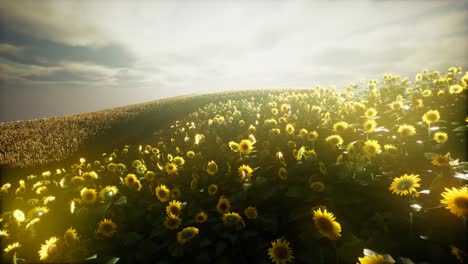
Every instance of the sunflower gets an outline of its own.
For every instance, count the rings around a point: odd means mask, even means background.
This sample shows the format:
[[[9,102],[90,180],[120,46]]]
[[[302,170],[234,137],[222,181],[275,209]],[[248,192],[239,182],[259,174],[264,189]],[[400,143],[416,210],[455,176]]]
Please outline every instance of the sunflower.
[[[373,119],[377,114],[377,113],[376,109],[372,108],[368,108],[365,113],[365,117],[368,119]]]
[[[177,156],[175,157],[174,157],[173,161],[177,166],[181,166],[185,164],[185,159],[183,157]]]
[[[87,181],[96,180],[98,177],[97,173],[93,171],[89,172],[86,172],[82,174],[82,176],[86,182]]]
[[[333,131],[336,133],[340,134],[344,132],[345,132],[345,131],[348,127],[349,126],[347,122],[341,121],[342,122],[335,123],[333,127]]]
[[[8,233],[8,231],[3,229],[0,229],[0,239],[5,238],[10,236]]]
[[[142,186],[139,180],[135,180],[133,184],[130,186],[128,187],[133,190],[140,191],[142,187]]]
[[[182,203],[179,201],[174,200],[168,203],[170,204],[166,207],[166,211],[167,215],[171,215],[179,216],[181,213],[182,207]]]
[[[238,169],[238,173],[241,178],[245,181],[248,181],[252,175],[253,170],[250,166],[243,164],[245,165],[241,165]]]
[[[45,214],[49,212],[49,208],[44,206],[37,206],[32,209],[26,214],[27,218],[35,218],[40,217]]]
[[[416,130],[414,126],[410,125],[402,124],[404,125],[400,125],[397,131],[400,135],[400,136],[405,137],[412,136],[416,134]]]
[[[4,250],[5,254],[9,254],[8,253],[16,251],[17,249],[21,247],[21,244],[19,242],[15,242],[15,243],[10,244],[5,247]]]
[[[233,141],[230,141],[228,144],[229,149],[230,149],[235,152],[238,152],[239,150],[239,144]]]
[[[377,124],[374,120],[367,120],[363,125],[363,131],[366,133],[370,133],[375,131]]]
[[[468,188],[467,186],[457,189],[453,187],[452,190],[445,188],[446,191],[441,194],[444,199],[440,201],[442,202],[441,203],[446,205],[446,208],[450,210],[450,212],[456,215],[461,217],[465,217],[468,216]]]
[[[103,220],[99,222],[97,231],[96,232],[96,233],[109,238],[113,236],[116,231],[117,227],[117,226],[112,220],[108,219],[103,219]]]
[[[319,106],[313,105],[311,108],[311,113],[315,115],[320,114],[322,110],[323,109]]]
[[[326,142],[336,146],[339,146],[343,144],[343,138],[342,140],[341,136],[337,135],[330,135],[332,136],[328,136],[325,140]]]
[[[313,142],[317,140],[319,136],[319,135],[316,131],[312,131],[308,133],[307,136],[307,140],[311,142]]]
[[[222,219],[225,226],[236,226],[239,224],[243,224],[244,222],[242,218],[238,213],[230,212],[231,213],[227,213],[223,214]]]
[[[199,182],[198,178],[193,178],[190,182],[190,189],[193,191],[195,191],[197,188],[198,190]]]
[[[115,186],[106,186],[106,187],[102,189],[99,193],[99,196],[102,201],[106,201],[112,199],[118,192],[118,188]]]
[[[335,218],[333,214],[325,209],[323,211],[319,208],[313,212],[313,219],[316,227],[321,235],[330,239],[331,240],[335,240],[341,237],[341,226],[337,221],[336,223]]]
[[[191,159],[195,158],[196,155],[194,151],[190,150],[191,151],[187,151],[186,156]]]
[[[172,198],[176,199],[180,197],[181,197],[181,191],[179,187],[176,187],[170,190],[171,196]]]
[[[295,130],[294,126],[291,124],[287,124],[285,128],[286,133],[289,135],[293,135]]]
[[[71,178],[71,183],[75,185],[79,185],[83,184],[85,180],[84,179],[83,177],[79,176],[75,176]]]
[[[432,165],[439,167],[448,167],[449,165],[449,157],[450,153],[445,154],[447,155],[441,155],[437,154],[432,157]]]
[[[278,109],[276,108],[272,108],[271,111],[272,116],[273,115],[277,115],[278,113]]]
[[[424,97],[428,97],[432,95],[432,91],[431,90],[427,90],[427,89],[423,91],[422,92],[422,96]]]
[[[41,261],[52,257],[59,252],[57,252],[58,250],[57,243],[59,239],[59,238],[55,237],[51,237],[48,241],[47,239],[45,243],[41,245],[41,249],[38,251],[40,258]]]
[[[391,109],[397,111],[403,109],[403,102],[399,101],[395,101],[390,104]]]
[[[347,152],[348,156],[350,159],[354,159],[359,153],[357,148],[356,147],[354,143],[349,143],[351,144],[348,144],[347,148]]]
[[[248,155],[252,152],[253,148],[253,144],[251,140],[247,139],[243,139],[238,145],[238,151],[243,154]]]
[[[153,182],[156,176],[156,173],[155,172],[150,170],[151,171],[147,171],[144,176],[145,176],[145,177],[149,182]]]
[[[392,259],[379,254],[376,254],[371,256],[366,256],[362,258],[358,258],[361,264],[392,264],[396,262]]]
[[[142,175],[147,171],[147,167],[146,166],[142,164],[143,165],[141,165],[136,168],[136,172],[141,175]]]
[[[169,229],[173,230],[178,228],[180,225],[182,220],[177,215],[169,214],[166,218],[165,223],[164,221],[164,226]]]
[[[397,195],[402,195],[400,196],[411,194],[409,195],[419,196],[419,194],[415,188],[420,187],[419,181],[420,181],[419,175],[407,174],[405,174],[400,177],[395,178],[391,184],[389,188],[389,190],[396,194]]]
[[[326,174],[327,168],[326,164],[322,161],[320,161],[319,164],[319,168],[320,172],[324,175]]]
[[[319,181],[312,181],[314,182],[310,182],[309,187],[312,191],[317,192],[324,192],[326,188],[323,182]]]
[[[276,239],[278,240],[271,242],[271,248],[268,249],[268,254],[274,264],[286,264],[289,262],[293,262],[294,258],[292,249],[291,249],[288,241],[280,239]]]
[[[212,184],[208,186],[208,194],[212,196],[216,194],[218,190],[218,186],[216,184]]]
[[[71,228],[68,228],[64,234],[64,238],[65,242],[69,245],[72,245],[78,242],[78,235],[76,229],[75,230],[72,226]]]
[[[128,174],[125,178],[124,180],[125,184],[127,187],[131,187],[133,186],[134,182],[138,180],[135,174]]]
[[[139,160],[134,160],[132,163],[132,167],[137,168],[137,167],[142,165],[142,162]]]
[[[166,172],[170,175],[176,174],[177,172],[177,164],[170,162],[172,163],[168,163],[165,167],[166,168]]]
[[[116,172],[115,171],[117,168],[117,164],[116,164],[112,162],[106,165],[108,166],[106,167],[108,171],[112,172]]]
[[[422,117],[423,122],[424,122],[429,125],[433,123],[435,123],[439,121],[440,117],[439,111],[437,110],[430,110],[426,112]]]
[[[96,202],[97,196],[96,190],[94,189],[83,188],[81,191],[81,199],[83,203],[88,204],[92,204]]]
[[[458,84],[450,86],[449,91],[450,94],[459,94],[463,91],[463,87],[461,85]]]
[[[438,143],[443,143],[447,141],[448,137],[447,133],[443,132],[436,132],[434,135],[433,139]]]
[[[248,207],[244,210],[244,214],[246,215],[247,219],[256,219],[258,215],[258,212],[256,207],[250,206]]]
[[[165,202],[169,200],[170,196],[170,190],[164,185],[160,185],[156,187],[155,192],[155,193],[157,197],[161,202]]]
[[[278,176],[282,181],[286,181],[288,179],[288,175],[287,171],[285,167],[281,167],[278,171]]]
[[[185,244],[199,234],[199,230],[197,228],[193,227],[187,227],[177,233],[177,239],[180,244]]]
[[[200,211],[202,212],[197,213],[194,218],[195,222],[199,224],[204,223],[208,220],[208,216],[204,211]]]
[[[218,165],[213,161],[209,161],[206,170],[209,175],[213,175],[217,173],[218,171]]]
[[[230,211],[231,205],[229,200],[223,196],[222,195],[218,201],[217,206],[216,205],[217,210],[220,214],[224,214]]]
[[[422,108],[424,105],[424,103],[422,99],[415,99],[414,101],[413,99],[412,106],[415,108]]]
[[[384,150],[388,152],[393,154],[397,154],[398,152],[398,151],[397,147],[391,144],[385,144],[384,146]]]
[[[302,128],[301,130],[300,128],[299,135],[302,136],[303,136],[307,134],[308,133],[307,129]]]
[[[270,135],[273,136],[277,136],[281,134],[281,133],[280,129],[274,128],[270,130]]]
[[[378,142],[379,141],[373,140],[367,140],[362,148],[363,151],[365,155],[369,157],[373,157],[380,153],[381,151],[381,147]]]

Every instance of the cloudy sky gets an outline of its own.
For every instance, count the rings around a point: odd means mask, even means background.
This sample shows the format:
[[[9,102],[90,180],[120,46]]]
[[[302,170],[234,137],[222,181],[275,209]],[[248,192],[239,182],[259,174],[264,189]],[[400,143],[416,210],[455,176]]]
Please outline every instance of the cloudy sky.
[[[451,66],[462,66],[464,71],[468,70],[468,1],[398,1],[384,0],[362,1],[283,1],[277,0],[237,1],[210,0],[198,1],[111,1],[56,1],[0,1],[0,122],[36,118],[91,111],[185,94],[214,92],[224,90],[287,87],[307,87],[336,85],[338,89],[350,82],[356,82],[362,78],[379,78],[386,73],[412,77],[423,69],[444,71]]]

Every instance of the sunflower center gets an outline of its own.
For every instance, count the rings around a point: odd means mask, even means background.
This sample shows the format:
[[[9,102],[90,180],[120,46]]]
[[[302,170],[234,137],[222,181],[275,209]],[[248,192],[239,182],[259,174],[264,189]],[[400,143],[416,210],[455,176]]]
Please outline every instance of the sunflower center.
[[[286,259],[288,257],[289,253],[286,247],[282,246],[278,246],[274,248],[274,255],[279,259]]]
[[[52,255],[56,253],[58,250],[57,245],[55,244],[50,245],[47,249],[47,253],[48,255]]]
[[[134,178],[133,177],[129,177],[127,181],[128,181],[128,183],[132,184],[134,182]]]
[[[111,232],[113,228],[111,224],[105,224],[102,226],[102,230],[107,233]]]
[[[227,209],[227,205],[224,203],[223,202],[220,206],[221,210],[223,210],[223,211]]]
[[[89,200],[93,200],[94,196],[93,193],[87,193],[86,195],[86,199]]]
[[[164,191],[160,191],[159,190],[158,195],[163,198],[164,197],[166,197],[166,192]]]
[[[188,239],[192,237],[193,233],[191,230],[186,230],[186,231],[182,233],[182,236],[184,239]]]
[[[320,229],[326,232],[331,232],[333,230],[333,226],[331,222],[327,219],[322,217],[320,218],[319,218],[317,222]]]
[[[404,180],[400,181],[397,185],[397,189],[400,190],[407,190],[411,188],[412,188],[413,184],[412,181],[407,180]]]
[[[458,197],[454,199],[454,203],[456,206],[456,207],[464,209],[468,209],[468,198],[464,197]]]
[[[177,215],[179,212],[178,208],[174,206],[170,208],[170,212],[175,215]]]
[[[242,144],[241,147],[243,150],[248,150],[248,148],[249,148],[247,144]]]

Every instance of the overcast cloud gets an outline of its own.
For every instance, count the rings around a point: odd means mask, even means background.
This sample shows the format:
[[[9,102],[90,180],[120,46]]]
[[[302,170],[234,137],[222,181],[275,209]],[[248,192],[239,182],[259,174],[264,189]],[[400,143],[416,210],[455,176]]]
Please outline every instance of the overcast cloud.
[[[109,1],[0,1],[0,121],[27,119],[91,111],[185,94],[213,92],[225,90],[279,87],[310,87],[335,85],[339,88],[363,78],[379,78],[386,73],[412,77],[423,69],[444,71],[451,66],[462,66],[465,72],[468,68],[468,1],[284,1],[274,0],[252,1],[113,1],[111,6]]]

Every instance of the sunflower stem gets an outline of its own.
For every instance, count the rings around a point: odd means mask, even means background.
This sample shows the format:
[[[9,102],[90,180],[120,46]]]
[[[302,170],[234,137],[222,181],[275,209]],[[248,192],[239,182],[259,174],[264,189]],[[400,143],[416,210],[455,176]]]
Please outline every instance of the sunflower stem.
[[[409,230],[409,239],[412,240],[413,238],[413,213],[411,210],[409,213],[409,223],[410,221]]]
[[[430,130],[431,126],[429,122],[428,127],[428,138],[430,138]]]
[[[411,194],[407,197],[409,197],[408,202],[410,211],[409,212],[409,239],[412,240],[413,238],[413,212],[411,206]]]
[[[464,235],[465,233],[464,240],[464,251],[467,252],[468,248],[468,217],[466,216],[464,216],[463,219]]]

